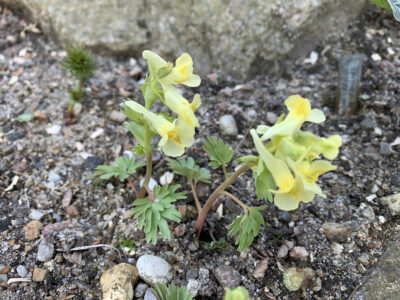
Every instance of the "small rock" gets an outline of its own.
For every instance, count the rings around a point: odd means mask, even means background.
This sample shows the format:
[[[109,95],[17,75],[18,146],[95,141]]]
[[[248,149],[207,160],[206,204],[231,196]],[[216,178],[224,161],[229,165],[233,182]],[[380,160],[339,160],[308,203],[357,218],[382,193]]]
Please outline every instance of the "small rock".
[[[337,256],[338,254],[339,256],[340,252],[341,254],[344,248],[343,246],[335,242],[333,242],[331,246],[333,251]]]
[[[176,225],[174,232],[175,232],[175,236],[178,237],[179,237],[183,236],[186,230],[186,224],[181,224],[177,226]]]
[[[375,214],[373,208],[371,206],[367,206],[362,212],[362,216],[363,216],[368,219],[368,220],[372,222],[375,218]]]
[[[33,272],[32,279],[34,281],[40,282],[45,280],[46,279],[49,272],[50,271],[46,269],[36,268],[35,268]]]
[[[211,74],[207,74],[206,77],[212,84],[217,85],[218,83],[218,75],[215,73],[209,73]]]
[[[215,274],[216,278],[220,284],[221,286],[231,288],[236,287],[240,285],[242,279],[240,273],[236,270],[233,268],[229,266],[220,266],[215,270]]]
[[[42,232],[45,236],[57,231],[61,231],[67,227],[67,226],[72,225],[72,221],[70,220],[66,220],[61,222],[45,225],[47,226],[44,226]]]
[[[388,206],[389,211],[392,216],[395,216],[400,215],[400,193],[399,193],[388,196],[380,198],[380,201],[383,205]]]
[[[127,117],[121,112],[113,110],[110,114],[109,116],[110,120],[115,122],[118,123],[123,123],[126,119]]]
[[[219,127],[222,135],[231,136],[236,136],[238,133],[238,131],[235,119],[234,118],[232,115],[223,115],[219,120]]]
[[[386,218],[383,216],[378,216],[378,220],[380,224],[384,224],[386,222]]]
[[[65,208],[69,206],[72,200],[73,194],[71,191],[68,191],[64,196],[62,200],[62,208]]]
[[[289,223],[291,221],[291,217],[289,212],[285,211],[280,211],[278,214],[278,219],[283,222],[285,223]]]
[[[30,221],[25,227],[24,225],[25,236],[25,240],[28,241],[32,241],[38,238],[40,234],[40,230],[44,227],[43,226],[41,222],[37,220],[32,220],[34,221]]]
[[[256,110],[254,109],[249,109],[245,114],[245,118],[250,122],[258,118],[258,115]]]
[[[103,300],[131,300],[133,297],[133,288],[139,279],[138,273],[136,268],[132,265],[125,263],[121,263],[112,267],[114,268],[109,269],[103,273],[100,279],[100,283],[103,294]]]
[[[268,259],[262,259],[257,265],[252,275],[255,279],[260,279],[264,278],[266,270],[268,269]]]
[[[322,225],[323,232],[324,234],[330,242],[345,243],[351,235],[352,233],[352,227],[348,225],[345,225],[333,222],[327,222]]]
[[[190,279],[194,279],[198,278],[199,274],[199,269],[195,268],[191,268],[193,269],[189,269],[186,274],[186,280],[189,281]]]
[[[22,161],[22,162],[17,163],[12,166],[12,170],[16,173],[22,173],[28,168],[28,164],[26,162]]]
[[[190,279],[188,282],[187,286],[188,292],[194,295],[195,296],[197,295],[201,287],[201,283],[197,280],[193,279]]]
[[[150,288],[149,287],[146,291],[144,298],[144,300],[157,300],[157,298],[154,294]]]
[[[371,56],[372,60],[378,62],[376,61],[381,61],[382,60],[381,56],[377,53],[373,53]]]
[[[29,218],[33,220],[40,220],[44,215],[44,213],[42,211],[34,209],[31,209],[30,211]]]
[[[161,283],[167,284],[172,279],[171,266],[163,259],[156,256],[150,255],[142,255],[138,260],[136,265],[138,270],[139,275],[142,279],[148,283],[153,286],[157,283]]]
[[[11,225],[11,220],[9,218],[5,218],[5,219],[0,220],[0,232],[1,232],[5,231],[9,229],[10,226],[11,228],[12,223]]]
[[[383,155],[389,155],[393,152],[390,144],[385,142],[381,142],[380,145],[380,149],[379,153]]]
[[[95,139],[100,136],[104,134],[104,129],[102,128],[96,128],[96,129],[90,136],[91,139]]]
[[[174,173],[170,172],[167,172],[163,174],[159,179],[160,184],[162,185],[167,184],[171,184],[174,178]]]
[[[361,128],[367,130],[372,130],[374,129],[376,125],[374,121],[371,118],[367,117],[360,123]]]
[[[277,253],[277,257],[279,258],[283,258],[287,256],[288,254],[289,248],[285,245],[281,245],[281,247],[279,249]]]
[[[205,197],[205,196],[209,195],[210,191],[210,188],[208,184],[205,184],[201,182],[198,182],[196,186],[196,192],[198,197],[201,198]]]
[[[13,132],[8,134],[7,137],[8,141],[13,142],[26,136],[27,132],[24,130],[19,131]]]
[[[17,272],[19,276],[23,278],[27,276],[28,272],[25,266],[21,265],[19,265],[16,269]]]
[[[295,242],[291,241],[284,240],[283,242],[283,246],[284,244],[289,250],[293,248],[294,247],[294,243]]]
[[[47,115],[43,112],[38,110],[34,112],[34,115],[36,119],[44,121],[47,120]]]
[[[82,104],[77,102],[77,103],[74,104],[73,108],[73,112],[72,112],[74,116],[78,116],[81,112],[83,108],[83,105]]]
[[[46,132],[49,134],[55,135],[59,133],[61,130],[62,126],[58,125],[54,125],[46,129]]]
[[[305,260],[307,259],[309,254],[308,253],[306,249],[304,247],[296,246],[297,247],[293,247],[293,248],[290,252],[290,256],[292,259],[299,260]]]
[[[53,257],[54,251],[54,246],[51,240],[47,238],[44,238],[40,243],[38,249],[37,256],[37,260],[41,262],[45,262],[49,260]]]
[[[144,283],[140,282],[142,283],[138,283],[135,289],[135,297],[139,298],[143,298],[143,296],[144,296],[147,289],[148,289],[148,285]]]
[[[11,268],[9,267],[1,267],[0,270],[0,274],[8,274],[11,270]]]
[[[71,205],[67,207],[66,210],[67,215],[71,217],[75,217],[80,215],[78,208],[77,209],[76,205]]]
[[[85,164],[86,168],[87,168],[92,171],[98,166],[103,164],[104,162],[104,160],[102,158],[93,156],[90,156],[86,158]]]

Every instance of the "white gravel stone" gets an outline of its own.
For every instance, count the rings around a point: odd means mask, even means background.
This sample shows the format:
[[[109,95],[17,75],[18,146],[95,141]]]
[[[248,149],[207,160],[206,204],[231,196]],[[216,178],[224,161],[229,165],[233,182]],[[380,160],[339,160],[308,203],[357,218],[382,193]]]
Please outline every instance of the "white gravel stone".
[[[37,256],[37,260],[43,262],[45,262],[49,260],[53,257],[54,251],[54,246],[52,242],[48,239],[43,239],[40,243],[38,249]]]
[[[23,278],[27,276],[28,272],[25,266],[21,265],[19,265],[16,270],[19,276]]]
[[[43,217],[44,213],[42,211],[34,209],[31,209],[29,216],[30,219],[35,220],[39,220]]]
[[[223,135],[232,136],[236,136],[238,133],[238,131],[235,119],[234,118],[232,115],[223,115],[219,120],[219,127],[222,134]]]
[[[118,123],[122,123],[126,120],[126,116],[122,113],[118,111],[115,111],[115,110],[111,112],[109,116],[110,120],[111,120]]]
[[[62,126],[58,125],[54,125],[46,129],[46,132],[49,134],[55,135],[59,133],[61,130]]]
[[[136,266],[140,277],[146,282],[153,286],[157,283],[162,283],[166,284],[172,279],[171,266],[163,259],[156,256],[150,255],[142,255],[138,260]]]
[[[157,300],[157,298],[153,293],[149,287],[146,291],[144,298],[144,300]]]

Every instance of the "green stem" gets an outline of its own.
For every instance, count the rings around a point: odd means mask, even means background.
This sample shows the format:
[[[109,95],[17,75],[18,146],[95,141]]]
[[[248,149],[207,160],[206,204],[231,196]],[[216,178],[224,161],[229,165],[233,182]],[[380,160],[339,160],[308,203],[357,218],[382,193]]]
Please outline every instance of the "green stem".
[[[250,168],[250,165],[246,164],[245,164],[241,166],[212,193],[203,207],[201,213],[198,218],[196,223],[195,228],[197,232],[197,236],[199,237],[207,214],[218,197],[224,190],[236,180],[239,176],[240,175],[245,172]]]
[[[229,197],[235,202],[241,206],[245,211],[250,211],[250,208],[237,198],[237,197],[230,193],[226,191],[224,191],[220,194],[223,194]]]
[[[75,102],[71,100],[70,101],[70,102],[67,109],[67,118],[72,118],[73,116],[73,110]]]
[[[228,178],[228,176],[226,168],[224,164],[221,165],[222,167],[225,178],[226,181]]]
[[[139,193],[139,198],[143,198],[145,195],[152,173],[152,152],[150,143],[151,135],[150,129],[148,124],[146,123],[144,124],[145,130],[145,140],[146,144],[145,151],[147,155],[146,166],[146,172],[145,179]]]
[[[201,209],[201,205],[198,198],[196,190],[196,184],[194,184],[192,180],[189,180],[189,182],[191,186],[192,192],[195,202],[198,212],[199,217],[200,216],[202,208]]]

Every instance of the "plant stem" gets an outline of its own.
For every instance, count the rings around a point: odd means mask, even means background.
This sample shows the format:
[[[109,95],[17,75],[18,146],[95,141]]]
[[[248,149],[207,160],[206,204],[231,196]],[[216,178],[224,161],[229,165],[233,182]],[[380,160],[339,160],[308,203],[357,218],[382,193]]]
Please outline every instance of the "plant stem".
[[[237,197],[230,193],[226,191],[224,191],[220,194],[223,194],[229,197],[235,202],[241,206],[244,210],[249,211],[250,209],[250,208],[237,198]]]
[[[147,155],[146,168],[146,172],[145,179],[140,190],[138,198],[143,198],[145,195],[146,190],[150,181],[151,176],[152,172],[152,152],[149,152]]]
[[[70,102],[67,109],[67,115],[66,113],[67,118],[71,119],[73,116],[73,110],[75,102],[71,100],[70,101]]]
[[[196,186],[193,182],[193,180],[189,180],[189,182],[191,186],[192,192],[195,202],[198,212],[199,217],[200,216],[202,208],[201,209],[201,205],[198,198],[197,193],[195,188]]]
[[[130,186],[136,197],[137,199],[139,195],[137,190],[131,178],[129,177],[127,177],[128,182]]]
[[[238,169],[227,179],[212,193],[203,207],[201,213],[198,218],[196,223],[195,228],[197,232],[197,236],[199,237],[207,214],[210,209],[215,201],[221,193],[239,177],[239,175],[247,171],[250,167],[250,165],[246,164],[244,164]]]
[[[228,176],[226,168],[224,164],[221,165],[224,173],[225,179],[226,181],[228,178]]]

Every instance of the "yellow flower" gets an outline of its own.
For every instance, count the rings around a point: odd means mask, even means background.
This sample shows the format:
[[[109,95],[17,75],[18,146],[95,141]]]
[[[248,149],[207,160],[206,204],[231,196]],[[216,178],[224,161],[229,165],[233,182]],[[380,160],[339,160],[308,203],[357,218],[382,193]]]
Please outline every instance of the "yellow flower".
[[[284,193],[292,189],[295,180],[290,170],[284,161],[280,159],[274,157],[266,148],[262,143],[258,135],[253,128],[250,132],[253,138],[254,143],[259,154],[265,165],[271,173],[278,188],[277,192]]]
[[[269,139],[274,136],[286,136],[291,135],[294,131],[299,129],[305,121],[316,123],[320,123],[325,121],[325,117],[322,111],[317,109],[311,109],[311,106],[308,100],[297,95],[293,95],[286,99],[285,104],[288,108],[289,112],[285,119],[281,122],[271,127],[265,126],[260,126],[257,130],[258,132],[263,134],[260,140],[264,141]]]
[[[184,148],[192,145],[194,141],[194,134],[195,132],[194,127],[187,125],[183,120],[178,118],[172,122],[166,120],[163,116],[157,115],[147,109],[141,105],[133,101],[126,101],[125,104],[127,106],[131,109],[139,113],[149,122],[151,126],[161,137],[159,144],[165,154],[169,156],[176,157],[182,155],[184,152]]]
[[[172,68],[172,63],[167,62],[157,54],[149,50],[145,50],[142,55],[148,62],[151,71],[154,75],[159,69],[170,66],[172,70],[169,75],[165,77],[160,79],[160,82],[164,84],[164,85],[181,84],[191,87],[196,87],[200,85],[201,81],[200,76],[193,73],[193,61],[190,55],[186,53],[184,53],[176,60],[175,67]]]
[[[338,135],[333,135],[327,138],[322,138],[317,136],[310,132],[296,131],[293,135],[293,139],[298,143],[310,149],[310,152],[316,157],[321,153],[327,158],[331,160],[336,158],[338,154],[339,148],[342,144],[342,138]]]
[[[189,125],[193,127],[199,127],[199,122],[195,116],[194,112],[201,104],[201,99],[199,94],[196,94],[193,99],[192,103],[190,103],[182,96],[179,93],[173,86],[165,86],[164,91],[165,103],[167,107],[177,114],[179,118],[180,118]]]
[[[287,211],[294,210],[298,208],[300,202],[307,203],[311,202],[316,194],[311,191],[305,189],[302,180],[298,177],[296,177],[294,183],[292,187],[288,192],[282,193],[278,191],[274,191],[275,194],[274,199],[275,204],[279,209]]]

